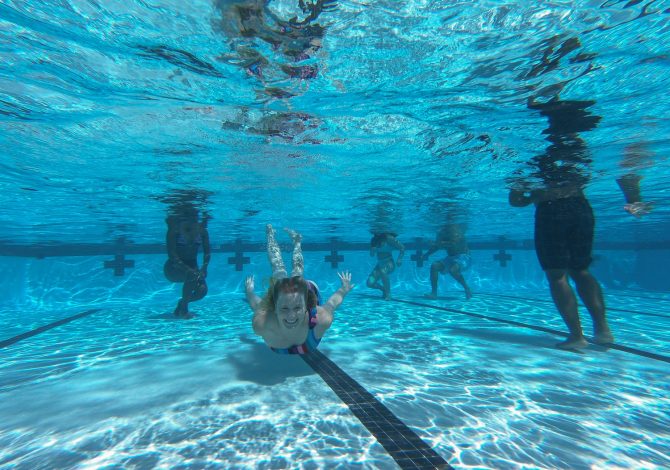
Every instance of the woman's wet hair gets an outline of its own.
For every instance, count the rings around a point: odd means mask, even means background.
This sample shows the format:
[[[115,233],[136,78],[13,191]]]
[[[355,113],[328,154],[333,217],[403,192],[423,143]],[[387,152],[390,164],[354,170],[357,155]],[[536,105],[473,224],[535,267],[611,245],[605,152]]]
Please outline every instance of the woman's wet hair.
[[[292,293],[299,293],[305,300],[308,311],[317,306],[317,297],[315,293],[310,287],[307,281],[301,276],[295,276],[293,277],[280,279],[271,284],[266,295],[263,300],[268,312],[274,312],[276,304],[276,301],[281,294]]]

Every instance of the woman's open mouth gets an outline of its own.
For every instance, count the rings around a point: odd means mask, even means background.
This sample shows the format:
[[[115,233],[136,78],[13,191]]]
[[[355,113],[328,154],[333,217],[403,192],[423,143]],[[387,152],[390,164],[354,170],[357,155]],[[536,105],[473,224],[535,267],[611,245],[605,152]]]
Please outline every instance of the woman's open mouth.
[[[300,319],[296,318],[292,321],[290,321],[286,319],[283,320],[285,324],[288,328],[292,328],[296,326],[299,320]]]

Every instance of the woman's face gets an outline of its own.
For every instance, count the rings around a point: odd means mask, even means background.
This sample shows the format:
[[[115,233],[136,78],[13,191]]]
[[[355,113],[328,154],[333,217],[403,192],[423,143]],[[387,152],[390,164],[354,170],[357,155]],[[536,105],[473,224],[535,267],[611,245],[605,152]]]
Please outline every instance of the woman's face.
[[[280,293],[275,304],[275,311],[280,327],[288,329],[293,329],[305,323],[307,310],[305,302],[304,296],[297,292],[292,293]]]

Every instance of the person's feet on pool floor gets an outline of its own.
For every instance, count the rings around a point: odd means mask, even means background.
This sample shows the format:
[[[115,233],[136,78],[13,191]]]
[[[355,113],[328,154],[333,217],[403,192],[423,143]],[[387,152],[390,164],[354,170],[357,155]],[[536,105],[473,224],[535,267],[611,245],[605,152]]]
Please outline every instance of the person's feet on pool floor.
[[[583,335],[577,336],[569,335],[567,339],[563,341],[556,344],[556,348],[564,350],[577,350],[585,348],[589,345],[586,339]]]
[[[613,344],[615,340],[613,335],[609,329],[603,331],[595,332],[592,339],[595,344],[604,345],[609,344]]]
[[[174,316],[178,318],[185,319],[190,319],[194,317],[192,313],[188,311],[188,307],[186,303],[182,300],[180,300],[174,312]]]

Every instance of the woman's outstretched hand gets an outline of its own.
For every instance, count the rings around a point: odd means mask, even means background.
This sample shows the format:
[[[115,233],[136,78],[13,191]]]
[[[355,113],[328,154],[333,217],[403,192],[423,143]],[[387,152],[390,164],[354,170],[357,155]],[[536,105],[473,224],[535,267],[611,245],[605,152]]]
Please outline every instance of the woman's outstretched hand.
[[[338,273],[338,275],[341,281],[341,287],[346,295],[355,285],[351,283],[351,273],[348,271],[345,271]]]
[[[251,275],[246,278],[245,283],[245,288],[247,293],[253,293],[254,291],[254,277],[255,276]]]

